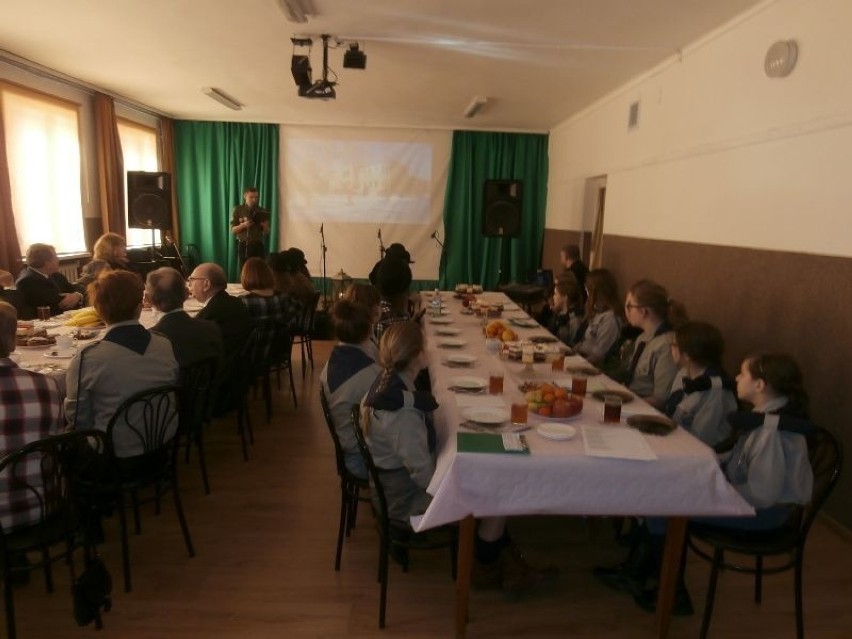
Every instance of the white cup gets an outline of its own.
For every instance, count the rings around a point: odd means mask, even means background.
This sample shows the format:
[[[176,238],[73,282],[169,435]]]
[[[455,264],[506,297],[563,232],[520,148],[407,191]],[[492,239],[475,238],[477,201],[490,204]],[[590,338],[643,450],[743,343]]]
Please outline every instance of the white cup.
[[[60,335],[56,337],[56,346],[57,350],[67,350],[72,349],[74,345],[72,335]]]

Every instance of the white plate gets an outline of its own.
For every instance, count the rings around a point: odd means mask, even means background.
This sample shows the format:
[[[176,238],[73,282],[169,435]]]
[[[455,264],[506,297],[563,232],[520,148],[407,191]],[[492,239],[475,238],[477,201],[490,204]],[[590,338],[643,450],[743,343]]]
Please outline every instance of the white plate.
[[[436,324],[449,324],[454,323],[452,319],[448,317],[441,316],[439,317],[430,317],[431,323]]]
[[[462,339],[457,339],[449,338],[438,342],[437,346],[440,348],[460,348],[466,345],[468,343]]]
[[[504,310],[519,310],[520,307],[517,304],[513,303],[505,303],[503,306]]]
[[[45,344],[23,345],[20,344],[16,345],[16,349],[35,350],[47,349],[52,347],[55,348],[55,343],[51,344]]]
[[[550,422],[541,424],[537,428],[538,434],[548,439],[560,441],[572,439],[576,434],[576,428],[568,424]]]
[[[508,320],[510,324],[516,326],[526,328],[539,328],[539,323],[532,319],[517,319],[513,318]]]
[[[450,327],[437,328],[436,333],[437,335],[446,336],[453,336],[458,335],[462,332],[461,329],[454,328]]]
[[[509,421],[510,415],[507,410],[496,407],[475,407],[467,409],[462,412],[463,417],[469,421],[481,424],[494,425],[498,425],[503,423]]]
[[[54,328],[58,328],[62,324],[57,321],[48,321],[34,320],[34,325],[35,323],[36,328],[50,329]]]
[[[467,390],[480,390],[488,387],[488,381],[482,378],[476,377],[455,377],[450,379],[450,388],[457,388]]]
[[[477,361],[477,357],[469,354],[457,353],[459,354],[451,354],[446,357],[446,360],[451,363],[460,364],[471,364]]]
[[[50,359],[68,359],[73,358],[76,353],[76,349],[72,348],[70,349],[58,350],[54,349],[46,351],[43,356]]]

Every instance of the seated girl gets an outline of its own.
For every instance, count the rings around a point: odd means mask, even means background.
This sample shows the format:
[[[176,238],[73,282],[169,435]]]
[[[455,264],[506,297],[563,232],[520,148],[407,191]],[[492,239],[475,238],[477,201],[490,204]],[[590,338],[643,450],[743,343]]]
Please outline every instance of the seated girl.
[[[584,314],[582,290],[574,278],[570,277],[560,280],[555,284],[552,300],[552,312],[548,320],[547,327],[550,332],[564,343],[570,346],[574,346],[584,319]]]
[[[416,322],[409,320],[390,324],[383,332],[379,347],[379,365],[383,368],[361,404],[362,427],[374,462],[380,471],[390,519],[408,523],[411,516],[422,514],[430,504],[431,497],[426,491],[435,470],[435,436],[430,414],[439,406],[431,393],[415,390],[414,380],[418,373],[427,363],[424,351],[424,334]],[[510,540],[505,530],[505,518],[487,518],[479,520],[475,542],[475,562],[472,578],[475,588],[498,588],[516,593],[534,586],[555,575],[555,570],[536,571],[526,565],[522,554]]]
[[[730,436],[730,428],[726,419],[729,414],[737,409],[734,381],[723,372],[721,362],[724,345],[721,333],[712,325],[701,322],[688,322],[674,331],[674,340],[671,345],[672,360],[679,368],[671,388],[671,394],[664,405],[664,412],[676,422],[711,447],[716,446]]]
[[[587,325],[578,339],[576,346],[576,351],[594,365],[603,365],[617,347],[623,321],[617,284],[611,272],[606,269],[594,269],[586,275],[586,287],[588,295],[586,306]]]
[[[671,299],[665,288],[651,280],[640,280],[631,287],[625,300],[625,312],[627,320],[632,326],[642,330],[625,356],[630,358],[622,375],[623,382],[636,394],[658,408],[662,408],[669,394],[678,368],[672,357],[671,346],[673,339],[672,330],[686,322],[684,307]]]

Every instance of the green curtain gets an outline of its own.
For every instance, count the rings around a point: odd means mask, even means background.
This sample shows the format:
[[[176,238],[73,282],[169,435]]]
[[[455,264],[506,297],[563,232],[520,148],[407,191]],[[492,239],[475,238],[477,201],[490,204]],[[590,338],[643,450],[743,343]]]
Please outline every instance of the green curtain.
[[[502,239],[482,237],[483,186],[486,179],[511,179],[523,181],[521,235],[508,241],[509,281],[525,281],[528,273],[539,267],[544,228],[548,174],[548,135],[458,131],[453,134],[452,151],[444,206],[445,252],[440,271],[440,285],[443,290],[451,289],[459,282],[482,284],[487,289],[494,289],[498,283]]]
[[[230,219],[232,208],[243,201],[243,192],[246,187],[255,186],[259,189],[261,206],[271,212],[271,227],[268,247],[270,251],[278,250],[279,182],[279,126],[274,124],[179,121],[174,121],[175,159],[180,230],[182,244],[195,244],[199,249],[202,261],[218,263],[224,268],[230,281],[239,281],[237,248],[236,241],[230,231]]]

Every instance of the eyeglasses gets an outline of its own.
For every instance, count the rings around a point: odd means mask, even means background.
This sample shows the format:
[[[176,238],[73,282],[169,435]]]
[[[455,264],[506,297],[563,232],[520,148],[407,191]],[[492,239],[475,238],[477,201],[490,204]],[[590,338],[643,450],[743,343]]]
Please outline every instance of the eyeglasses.
[[[190,283],[194,281],[202,280],[206,280],[209,281],[209,278],[203,277],[196,277],[192,276],[188,278],[187,277],[187,282]]]
[[[646,308],[646,306],[637,304],[625,303],[624,309],[629,310],[632,308]]]

